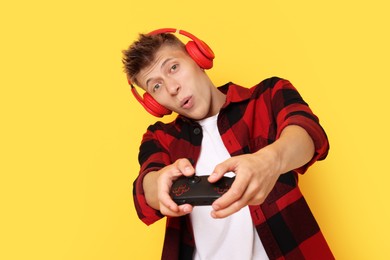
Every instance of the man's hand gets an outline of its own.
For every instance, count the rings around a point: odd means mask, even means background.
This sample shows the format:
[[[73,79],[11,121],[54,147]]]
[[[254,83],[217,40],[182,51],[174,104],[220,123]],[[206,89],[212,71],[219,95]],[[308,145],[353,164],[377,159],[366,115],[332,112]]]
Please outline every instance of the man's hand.
[[[230,158],[215,167],[214,173],[209,178],[209,182],[214,182],[221,178],[225,173],[231,171],[236,174],[235,180],[228,192],[212,204],[213,210],[211,213],[212,217],[217,218],[221,218],[226,217],[238,211],[243,207],[247,205],[257,205],[262,204],[274,186],[280,174],[280,164],[276,154],[266,150],[260,150],[259,152],[252,154],[246,154]]]
[[[169,194],[172,184],[176,179],[182,175],[189,176],[193,175],[195,171],[192,165],[189,160],[185,159],[178,159],[176,162],[163,168],[158,171],[148,173],[145,177],[143,183],[145,194],[146,200],[149,205],[155,209],[159,210],[162,214],[167,216],[176,217],[184,215],[192,212],[192,206],[189,204],[185,204],[178,206],[172,199]]]
[[[228,192],[218,199],[212,204],[213,210],[210,215],[215,218],[221,218],[226,217],[238,211],[243,207],[247,205],[258,205],[264,202],[264,201],[273,188],[280,175],[289,171],[300,167],[310,161],[314,154],[315,149],[313,141],[310,136],[302,127],[294,125],[290,125],[283,130],[279,138],[275,142],[252,154],[246,154],[230,158],[216,166],[214,171],[208,179],[211,182],[215,182],[221,178],[224,174],[230,171],[236,173],[236,178]]]

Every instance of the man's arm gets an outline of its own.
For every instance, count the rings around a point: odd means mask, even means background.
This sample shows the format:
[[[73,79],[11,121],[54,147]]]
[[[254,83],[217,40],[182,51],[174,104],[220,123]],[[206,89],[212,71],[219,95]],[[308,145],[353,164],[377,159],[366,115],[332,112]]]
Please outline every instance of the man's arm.
[[[285,128],[282,132],[280,138],[270,145],[264,148],[273,150],[277,155],[280,164],[278,172],[281,174],[300,167],[304,165],[311,160],[314,154],[315,148],[314,143],[312,139],[305,129],[299,126],[295,125],[290,125]],[[258,153],[261,153],[261,149]]]

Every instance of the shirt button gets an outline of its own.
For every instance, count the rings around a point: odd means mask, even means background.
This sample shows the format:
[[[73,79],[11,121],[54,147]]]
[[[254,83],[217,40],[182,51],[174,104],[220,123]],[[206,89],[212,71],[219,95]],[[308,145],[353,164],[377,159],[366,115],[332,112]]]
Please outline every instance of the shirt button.
[[[199,135],[201,133],[201,129],[199,128],[195,128],[193,131],[193,132],[195,135]]]

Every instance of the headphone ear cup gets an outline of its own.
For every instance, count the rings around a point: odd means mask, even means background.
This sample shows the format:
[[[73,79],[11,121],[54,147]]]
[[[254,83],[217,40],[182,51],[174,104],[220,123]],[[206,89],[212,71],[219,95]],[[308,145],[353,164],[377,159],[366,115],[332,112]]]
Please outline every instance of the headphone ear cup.
[[[213,59],[206,56],[199,48],[197,44],[193,41],[189,41],[185,46],[188,53],[195,62],[203,69],[209,69],[213,67]]]
[[[172,113],[172,111],[166,108],[160,104],[148,93],[144,93],[143,98],[144,108],[151,114],[157,117],[163,117],[164,115],[168,115]]]

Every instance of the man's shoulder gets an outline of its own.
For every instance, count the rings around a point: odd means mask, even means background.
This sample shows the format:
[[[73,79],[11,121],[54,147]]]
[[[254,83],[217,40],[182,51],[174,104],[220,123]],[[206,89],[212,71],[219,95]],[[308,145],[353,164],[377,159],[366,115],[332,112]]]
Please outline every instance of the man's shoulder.
[[[271,89],[279,83],[285,81],[285,80],[279,77],[274,76],[274,77],[267,78],[261,81],[254,85],[249,87],[240,85],[233,82],[230,82],[217,88],[227,96],[226,101],[224,106],[228,106],[232,103],[235,103],[256,99],[267,92],[267,90]]]
[[[274,77],[270,77],[263,80],[258,83],[250,88],[251,94],[252,92],[252,97],[257,97],[267,93],[270,93],[277,90],[282,89],[288,89],[293,88],[292,84],[287,80],[283,78],[275,76]]]
[[[161,131],[165,133],[169,133],[174,134],[180,132],[182,128],[186,126],[187,124],[188,126],[195,125],[196,127],[197,123],[196,122],[183,116],[179,115],[175,118],[175,119],[169,122],[156,121],[156,122],[148,126],[148,131],[155,132],[159,132]]]
[[[261,81],[259,84],[267,85],[271,85],[271,86],[275,85],[279,82],[281,81],[285,81],[286,80],[282,78],[277,76],[271,76],[273,77],[269,77]]]
[[[228,90],[236,89],[240,89],[244,88],[252,90],[258,88],[262,86],[267,87],[272,87],[276,85],[281,82],[287,82],[289,81],[285,79],[280,77],[274,76],[272,76],[259,81],[254,85],[250,86],[244,86],[231,82],[228,83],[221,87],[219,87]]]
[[[176,119],[175,121],[167,122],[157,121],[154,123],[148,126],[148,130],[154,132],[160,130],[166,130],[171,128],[174,127]]]

